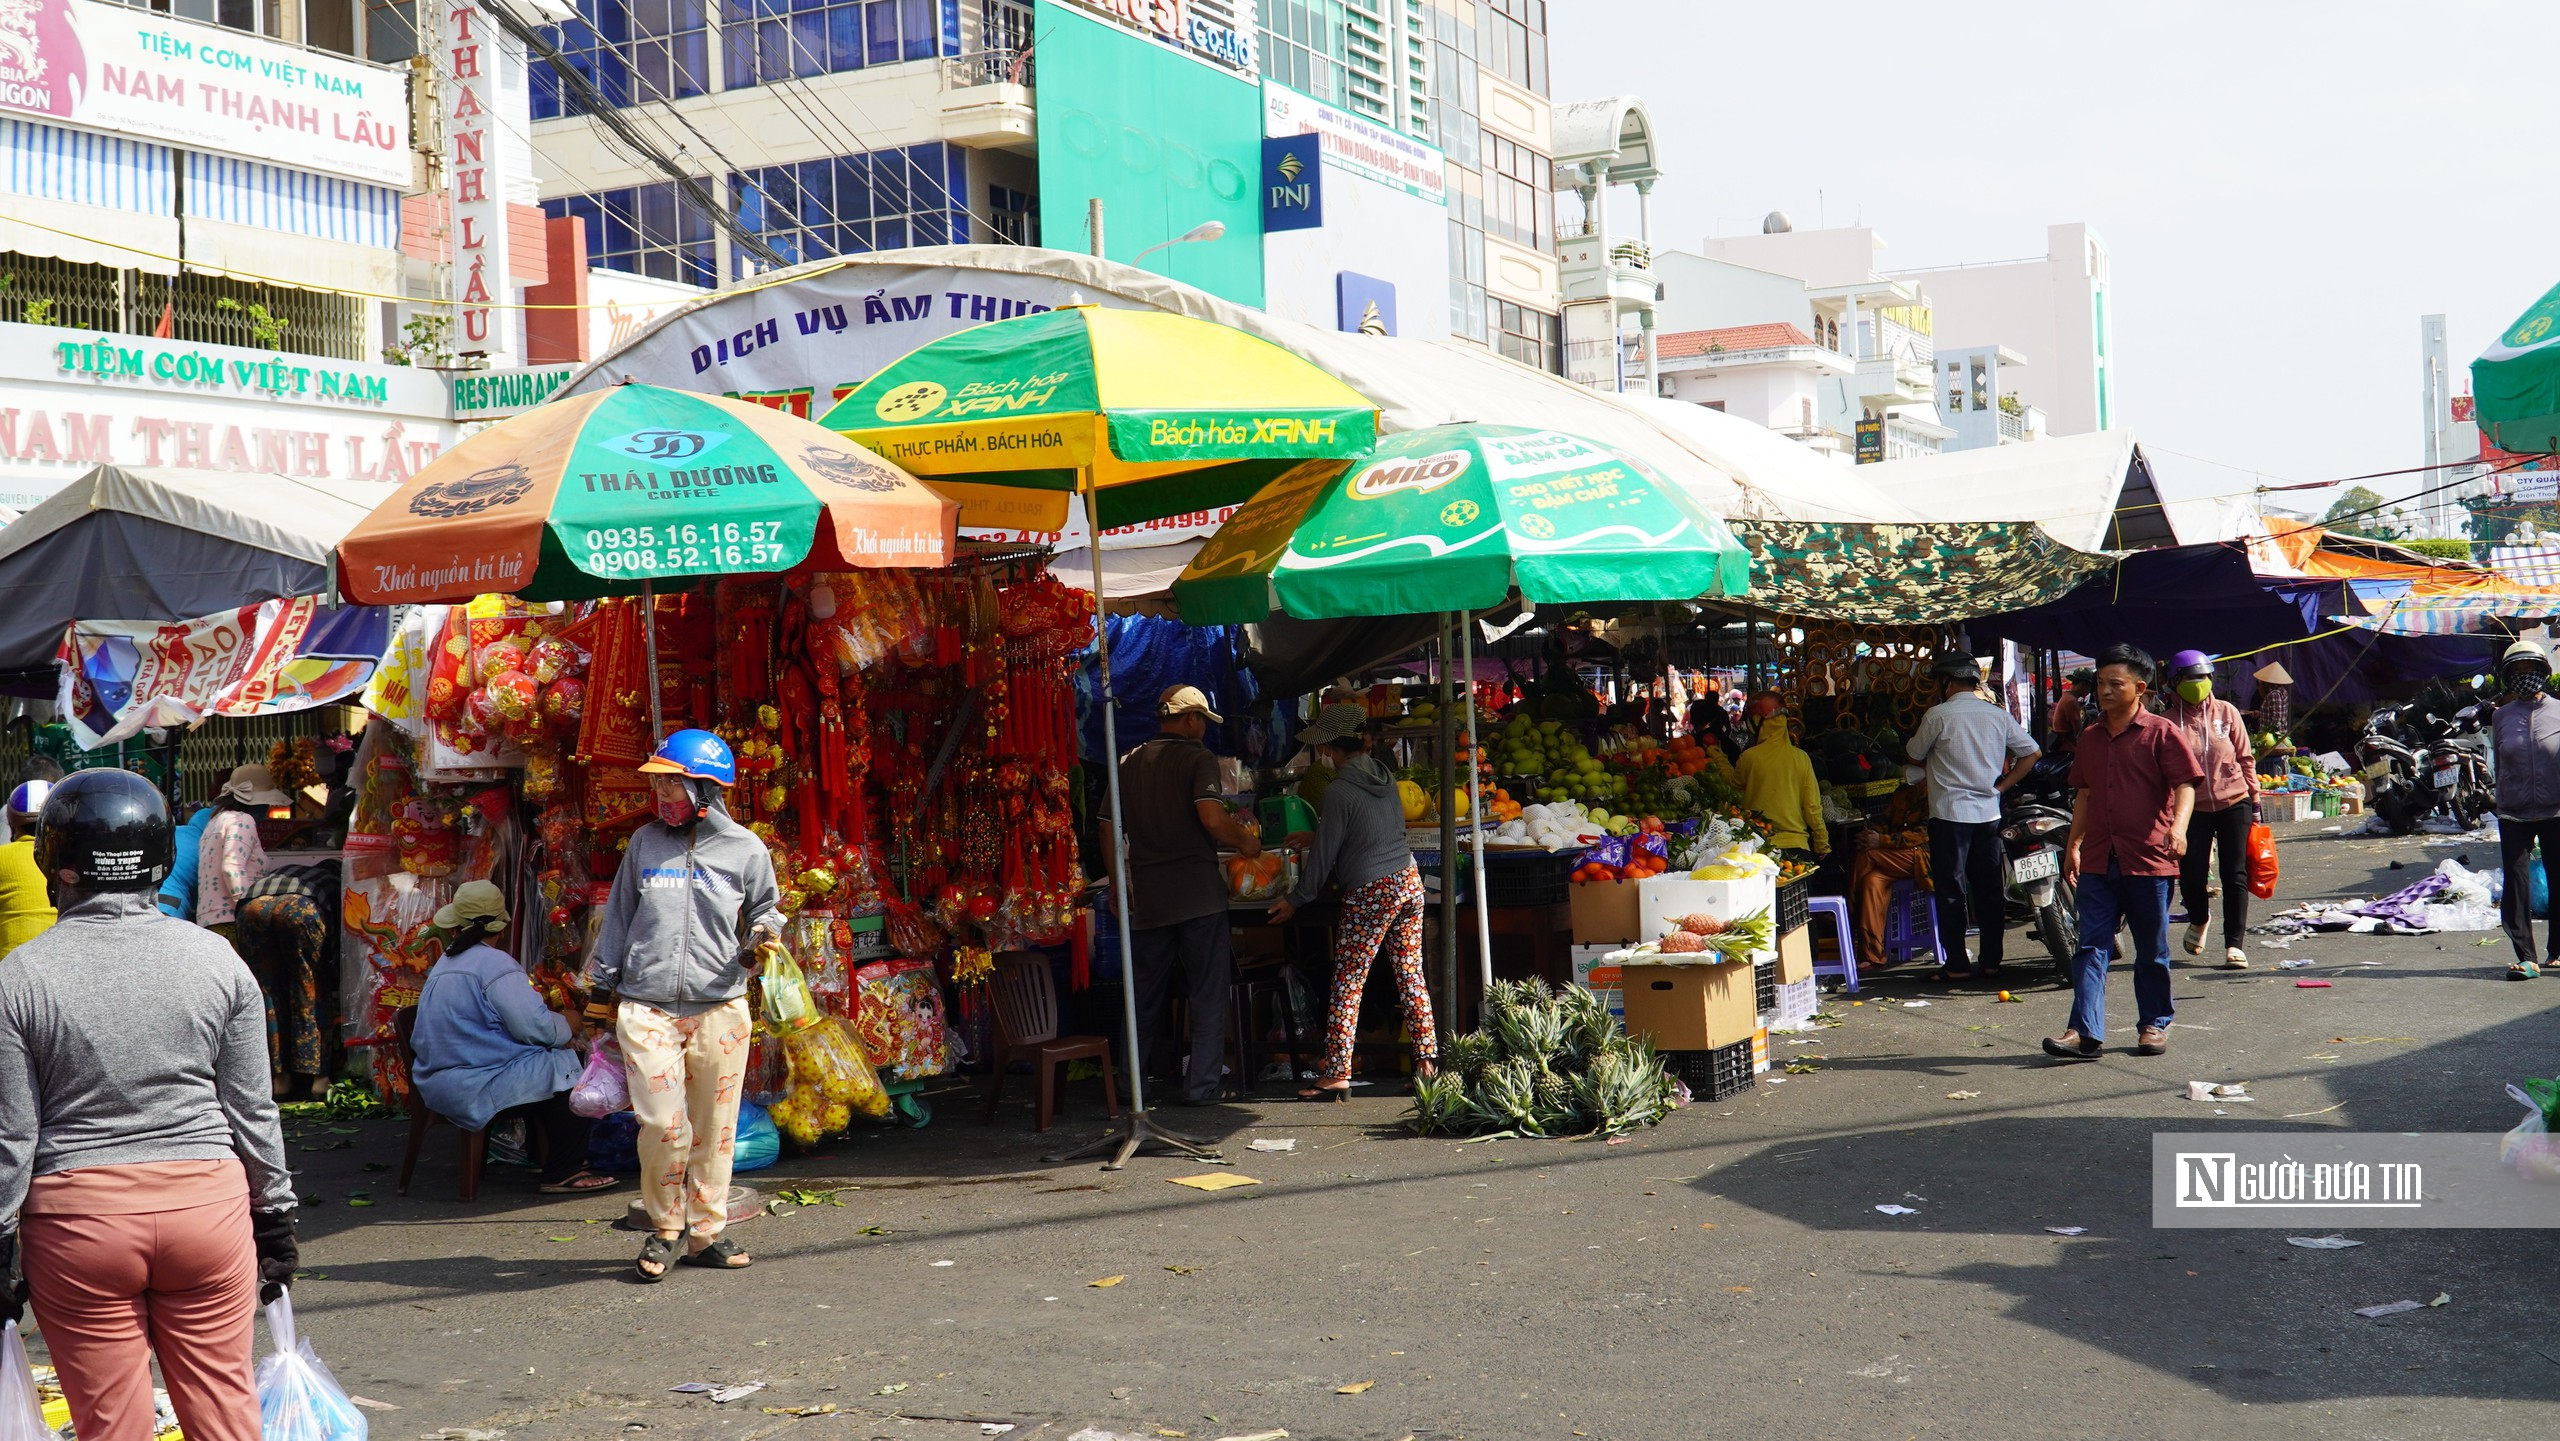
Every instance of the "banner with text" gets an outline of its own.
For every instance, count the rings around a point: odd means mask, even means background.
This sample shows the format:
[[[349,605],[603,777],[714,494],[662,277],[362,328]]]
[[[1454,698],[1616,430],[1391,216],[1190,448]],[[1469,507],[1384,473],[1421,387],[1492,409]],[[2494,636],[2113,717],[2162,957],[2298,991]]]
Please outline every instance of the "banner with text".
[[[389,609],[369,606],[322,607],[314,596],[268,602],[183,622],[81,621],[70,626],[58,656],[61,712],[83,749],[113,744],[151,727],[190,726],[211,716],[246,717],[356,701],[390,647]]]

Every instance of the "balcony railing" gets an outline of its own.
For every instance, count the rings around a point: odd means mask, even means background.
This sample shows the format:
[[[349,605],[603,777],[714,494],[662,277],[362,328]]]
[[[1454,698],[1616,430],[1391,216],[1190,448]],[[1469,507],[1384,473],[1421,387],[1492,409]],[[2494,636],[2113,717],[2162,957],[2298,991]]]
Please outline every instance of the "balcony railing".
[[[1001,48],[973,52],[947,58],[943,62],[943,88],[949,90],[1008,83],[1030,87],[1034,85],[1032,51],[1028,48]]]
[[[2025,420],[2023,416],[2003,410],[1998,412],[1998,433],[2001,438],[2014,440],[2024,440],[2026,436]]]

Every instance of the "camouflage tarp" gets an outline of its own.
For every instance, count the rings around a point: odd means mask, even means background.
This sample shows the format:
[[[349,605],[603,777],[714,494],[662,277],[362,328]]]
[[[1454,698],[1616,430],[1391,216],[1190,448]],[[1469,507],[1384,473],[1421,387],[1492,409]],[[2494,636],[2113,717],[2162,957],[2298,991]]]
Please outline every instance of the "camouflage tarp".
[[[1733,519],[1728,524],[1753,557],[1749,604],[1782,614],[1880,624],[1942,624],[2026,608],[2058,599],[2110,561],[2108,555],[2071,550],[2033,523],[1866,524]]]

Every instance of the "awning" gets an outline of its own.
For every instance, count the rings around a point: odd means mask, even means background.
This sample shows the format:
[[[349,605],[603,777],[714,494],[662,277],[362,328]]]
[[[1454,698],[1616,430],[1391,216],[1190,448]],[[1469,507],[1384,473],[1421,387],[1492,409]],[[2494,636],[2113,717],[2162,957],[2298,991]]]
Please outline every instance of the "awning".
[[[252,225],[192,216],[183,219],[186,267],[190,272],[231,275],[261,283],[279,283],[319,290],[341,290],[375,294],[399,294],[401,255],[400,250],[322,238]]]
[[[1927,521],[2035,522],[2060,543],[2080,551],[2117,551],[2173,545],[2177,542],[2146,461],[2130,429],[2112,430],[1890,461],[1859,469],[1860,481],[1907,504]]]
[[[0,216],[0,250],[76,263],[166,275],[177,275],[178,221],[173,217],[10,193]]]
[[[2227,655],[2308,637],[2324,612],[2352,604],[2352,593],[2344,583],[2266,582],[2251,570],[2245,550],[2235,544],[2140,550],[2113,560],[2059,600],[2003,614],[1988,615],[1967,626],[1978,642],[1984,635],[2032,646],[2094,655],[2110,644],[2130,643],[2162,658],[2187,647]]]
[[[2520,316],[2470,365],[2476,420],[2484,444],[2515,453],[2560,453],[2560,286],[2553,287]]]
[[[324,593],[336,544],[353,525],[396,488],[385,483],[101,465],[0,530],[0,692],[51,697],[54,692],[54,660],[65,630],[75,619],[181,621],[270,599]]]
[[[2071,549],[2032,523],[1990,524],[1830,524],[1735,519],[1729,526],[1752,554],[1752,585],[1745,603],[1777,612],[1872,624],[1948,624],[1980,615],[2044,605],[2065,595],[2110,558]]]
[[[2388,634],[2431,636],[2476,635],[2503,632],[2495,621],[2536,621],[2560,615],[2560,592],[2493,595],[2405,595],[2398,598],[2369,601],[2359,609],[2337,613],[2334,619]]]

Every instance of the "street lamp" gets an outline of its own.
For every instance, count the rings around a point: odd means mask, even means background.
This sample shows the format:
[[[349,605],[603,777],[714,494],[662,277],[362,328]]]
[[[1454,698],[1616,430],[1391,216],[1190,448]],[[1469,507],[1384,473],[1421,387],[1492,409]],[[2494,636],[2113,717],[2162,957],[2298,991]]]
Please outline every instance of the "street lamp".
[[[1129,262],[1134,265],[1157,251],[1173,246],[1191,243],[1215,241],[1223,238],[1226,228],[1222,221],[1212,220],[1196,226],[1182,235],[1146,248]]]

